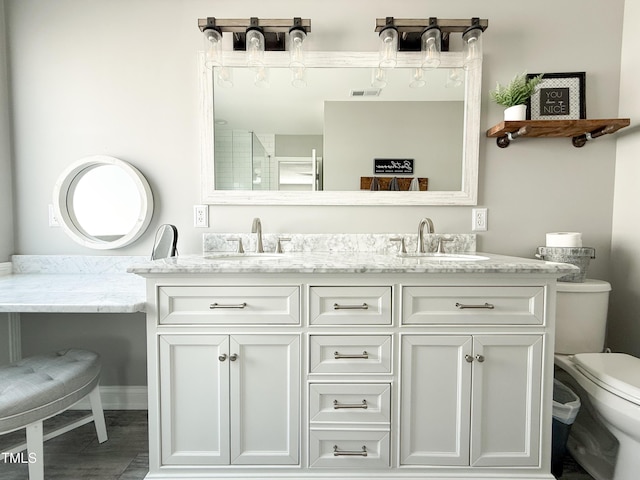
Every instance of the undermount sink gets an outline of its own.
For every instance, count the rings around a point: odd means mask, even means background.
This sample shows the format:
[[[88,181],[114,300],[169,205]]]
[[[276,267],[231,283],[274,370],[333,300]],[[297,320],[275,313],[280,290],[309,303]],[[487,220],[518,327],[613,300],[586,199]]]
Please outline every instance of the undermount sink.
[[[462,262],[473,262],[477,261],[488,260],[489,257],[474,254],[456,253],[402,253],[397,255],[402,258],[415,259],[423,259],[427,261],[439,261]]]
[[[246,253],[224,252],[218,253],[210,253],[204,256],[208,259],[225,260],[244,260],[265,259],[283,258],[284,254],[280,253],[262,253],[252,252]]]

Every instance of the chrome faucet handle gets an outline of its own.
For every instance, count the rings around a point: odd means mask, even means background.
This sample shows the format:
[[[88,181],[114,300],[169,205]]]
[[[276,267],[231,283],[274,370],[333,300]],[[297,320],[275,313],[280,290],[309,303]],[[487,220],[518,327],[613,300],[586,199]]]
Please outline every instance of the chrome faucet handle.
[[[446,253],[444,247],[444,243],[447,242],[452,242],[455,240],[451,238],[446,238],[440,237],[438,238],[437,249],[437,253]]]
[[[405,238],[403,237],[393,237],[389,239],[392,242],[399,242],[399,249],[398,253],[405,254],[407,253],[406,249],[406,245]]]
[[[238,247],[237,248],[236,253],[245,253],[243,246],[242,238],[240,237],[232,237],[234,238],[230,238],[226,239],[226,241],[231,242],[236,242],[238,243]]]
[[[290,237],[280,237],[277,240],[277,242],[276,246],[275,253],[283,253],[282,244],[282,242],[288,241],[292,241]]]

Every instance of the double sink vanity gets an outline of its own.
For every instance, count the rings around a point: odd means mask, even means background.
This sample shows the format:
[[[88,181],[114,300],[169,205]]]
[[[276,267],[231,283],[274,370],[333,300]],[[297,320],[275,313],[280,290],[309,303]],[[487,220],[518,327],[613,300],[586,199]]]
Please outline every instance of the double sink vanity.
[[[263,252],[256,252],[256,235],[206,234],[203,256],[175,257],[133,266],[128,270],[146,278],[150,451],[150,471],[147,478],[286,479],[355,478],[550,479],[551,406],[556,278],[576,268],[569,265],[475,252],[475,235],[424,235],[425,253],[416,248],[416,235],[264,235]],[[244,253],[235,252],[242,242]]]

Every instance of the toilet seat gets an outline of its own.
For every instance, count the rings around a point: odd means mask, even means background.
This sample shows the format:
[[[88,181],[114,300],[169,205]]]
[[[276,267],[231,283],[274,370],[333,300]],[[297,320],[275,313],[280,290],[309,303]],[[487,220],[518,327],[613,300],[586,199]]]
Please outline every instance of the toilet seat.
[[[640,359],[627,354],[617,353],[583,353],[573,355],[573,361],[582,374],[601,387],[614,394],[630,402],[640,406]]]

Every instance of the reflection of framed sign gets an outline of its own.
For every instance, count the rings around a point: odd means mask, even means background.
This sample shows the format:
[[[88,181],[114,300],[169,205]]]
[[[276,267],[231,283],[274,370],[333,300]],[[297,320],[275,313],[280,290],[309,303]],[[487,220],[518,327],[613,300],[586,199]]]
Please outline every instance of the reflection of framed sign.
[[[527,119],[536,120],[565,120],[586,119],[585,88],[585,72],[575,72],[573,73],[548,73],[544,74],[536,92],[528,101]],[[540,74],[527,74],[528,79]]]
[[[414,159],[397,159],[375,158],[374,161],[374,174],[404,174],[409,175],[413,174],[414,168]]]

